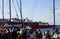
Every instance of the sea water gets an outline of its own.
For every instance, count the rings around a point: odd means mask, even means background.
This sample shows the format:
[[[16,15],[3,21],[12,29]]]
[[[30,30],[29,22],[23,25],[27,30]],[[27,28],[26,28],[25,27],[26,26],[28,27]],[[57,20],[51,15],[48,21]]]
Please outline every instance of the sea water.
[[[57,27],[60,32],[60,25],[55,25],[56,29]]]

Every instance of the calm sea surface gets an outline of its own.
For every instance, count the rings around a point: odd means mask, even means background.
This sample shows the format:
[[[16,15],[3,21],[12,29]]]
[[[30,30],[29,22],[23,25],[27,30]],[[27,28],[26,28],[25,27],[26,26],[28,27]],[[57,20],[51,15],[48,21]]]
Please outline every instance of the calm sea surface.
[[[60,30],[60,25],[56,25],[55,27],[58,28],[59,32]]]

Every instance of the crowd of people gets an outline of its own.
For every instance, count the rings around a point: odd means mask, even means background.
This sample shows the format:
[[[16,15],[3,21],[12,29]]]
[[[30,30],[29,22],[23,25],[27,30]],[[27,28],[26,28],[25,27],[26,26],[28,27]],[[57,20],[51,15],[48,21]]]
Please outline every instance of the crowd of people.
[[[27,29],[17,28],[11,27],[13,28],[0,28],[0,39],[60,39],[60,31],[59,33],[58,29],[54,29],[53,31],[46,30],[48,31],[42,31],[39,29],[40,30],[32,29]]]

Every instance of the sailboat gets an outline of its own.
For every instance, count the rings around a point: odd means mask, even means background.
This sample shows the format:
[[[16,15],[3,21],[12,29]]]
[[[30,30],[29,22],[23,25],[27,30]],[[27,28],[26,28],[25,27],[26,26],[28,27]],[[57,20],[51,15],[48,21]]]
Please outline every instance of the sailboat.
[[[9,0],[9,7],[10,19],[5,23],[4,27],[22,27],[22,16],[21,5],[21,0],[20,1],[20,8],[21,20],[18,18],[18,14],[17,14],[17,18],[11,18],[11,4],[11,0]],[[16,9],[14,3],[13,4],[16,12],[17,13]],[[12,1],[13,2],[13,0]]]
[[[25,22],[23,21],[22,12],[21,0],[20,1],[20,10],[21,20],[16,18],[11,18],[11,0],[9,0],[9,8],[10,14],[10,18],[6,24],[5,23],[4,27],[24,27],[29,26],[33,29],[39,29],[43,28],[41,29],[48,28],[54,28],[54,25],[50,25],[46,24],[43,23],[42,25],[38,22]]]

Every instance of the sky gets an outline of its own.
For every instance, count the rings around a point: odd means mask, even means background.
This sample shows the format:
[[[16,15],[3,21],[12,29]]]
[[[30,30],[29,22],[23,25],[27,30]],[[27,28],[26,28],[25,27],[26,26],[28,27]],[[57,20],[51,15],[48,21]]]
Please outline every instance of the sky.
[[[48,22],[49,24],[53,24],[53,0],[22,0],[22,14],[24,19],[27,17],[29,19],[34,21]],[[56,12],[56,15],[55,18],[57,19],[55,20],[56,21],[56,25],[60,25],[60,0],[55,0],[55,12]],[[13,0],[13,2],[12,2],[12,0],[11,0],[11,13],[12,13],[12,18],[16,18],[16,12],[13,3],[14,2],[16,9],[17,10],[19,17],[20,18],[19,8],[17,6],[16,0]],[[8,2],[9,0],[4,0],[4,18],[9,18],[9,2]],[[2,18],[2,0],[0,0],[0,18]],[[17,0],[18,4],[19,5],[20,0]],[[20,7],[20,6],[19,7]]]

